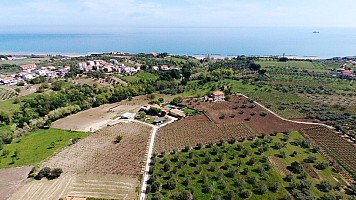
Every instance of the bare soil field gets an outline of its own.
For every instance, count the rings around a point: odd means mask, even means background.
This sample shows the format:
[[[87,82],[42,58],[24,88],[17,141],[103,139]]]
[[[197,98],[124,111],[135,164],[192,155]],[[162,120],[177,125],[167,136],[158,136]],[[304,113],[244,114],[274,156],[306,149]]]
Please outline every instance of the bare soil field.
[[[125,101],[113,104],[106,104],[96,108],[92,108],[58,120],[52,123],[51,128],[54,128],[67,130],[84,131],[88,132],[89,131],[95,131],[100,129],[104,127],[114,119],[118,117],[122,114],[126,112],[137,112],[140,108],[142,104],[135,104],[133,101],[130,105]]]
[[[287,129],[292,130],[299,130],[303,128],[311,127],[311,125],[301,124],[291,122],[283,120],[274,115],[267,110],[263,108],[246,98],[242,96],[232,96],[229,101],[219,102],[205,102],[192,100],[188,100],[184,101],[184,104],[192,108],[200,110],[204,110],[209,118],[213,121],[218,124],[233,122],[241,122],[243,121],[254,130],[258,133],[272,133],[275,131],[281,132]],[[262,113],[266,114],[264,117]]]
[[[70,174],[66,173],[57,179],[53,180],[42,179],[41,181],[35,180],[30,180],[18,191],[11,196],[8,200],[27,200],[31,199],[52,200],[57,200],[66,196],[89,197],[111,199],[135,199],[136,195],[135,190],[138,184],[137,179],[133,178],[115,175],[90,174],[82,175]]]
[[[199,143],[204,144],[211,142],[215,143],[221,140],[227,140],[233,138],[239,139],[240,138],[247,138],[255,133],[243,122],[229,122],[222,124],[216,124],[210,121],[206,116],[202,115],[198,115],[193,117],[189,117],[173,123],[163,127],[158,130],[156,137],[155,147],[154,151],[157,153],[161,153],[163,151],[171,151],[176,148],[181,149],[188,145],[192,147]]]
[[[33,167],[22,167],[20,168],[19,168],[0,169],[0,200],[4,200],[10,197],[11,193],[12,194],[20,188],[22,183],[25,181],[28,175],[32,168]]]
[[[124,175],[137,178],[143,168],[149,140],[152,129],[151,127],[140,123],[129,122],[127,123],[121,123],[108,127],[102,129],[75,144],[68,147],[43,163],[42,167],[47,166],[53,168],[62,168],[64,172],[81,173],[88,173],[111,174]],[[120,135],[124,138],[117,144],[114,143],[115,137]]]

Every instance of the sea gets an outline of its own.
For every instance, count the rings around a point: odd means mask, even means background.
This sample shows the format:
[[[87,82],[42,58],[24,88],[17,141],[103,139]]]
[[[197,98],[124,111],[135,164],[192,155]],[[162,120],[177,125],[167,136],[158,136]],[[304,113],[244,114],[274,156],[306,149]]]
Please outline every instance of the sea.
[[[234,28],[228,27],[201,28],[183,27],[178,28],[123,28],[119,29],[114,32],[106,32],[105,29],[100,33],[87,32],[84,30],[78,33],[0,33],[0,54],[40,54],[83,55],[94,53],[113,52],[142,53],[147,53],[156,52],[161,53],[165,52],[173,54],[186,55],[203,55],[208,54],[220,56],[232,56],[243,55],[254,56],[287,55],[292,56],[325,58],[349,56],[356,56],[356,28],[288,28],[278,27],[274,28],[268,27],[238,27]]]

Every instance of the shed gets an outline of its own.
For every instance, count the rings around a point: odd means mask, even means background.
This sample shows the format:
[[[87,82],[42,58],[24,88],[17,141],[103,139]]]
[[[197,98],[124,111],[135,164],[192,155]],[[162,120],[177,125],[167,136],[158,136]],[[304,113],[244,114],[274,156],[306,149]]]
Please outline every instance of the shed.
[[[165,118],[161,117],[159,117],[155,119],[153,123],[154,124],[159,124],[164,122]]]
[[[123,114],[120,116],[120,119],[128,119],[134,114],[132,113],[127,112]]]

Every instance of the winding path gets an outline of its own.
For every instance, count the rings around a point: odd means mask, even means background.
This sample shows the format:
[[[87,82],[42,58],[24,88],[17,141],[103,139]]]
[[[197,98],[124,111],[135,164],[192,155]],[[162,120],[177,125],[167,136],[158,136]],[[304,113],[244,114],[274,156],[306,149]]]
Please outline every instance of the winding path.
[[[152,127],[154,127],[153,128],[150,141],[148,153],[144,173],[142,185],[140,192],[140,195],[139,200],[145,200],[146,196],[146,191],[147,183],[149,175],[149,169],[154,146],[155,136],[159,128],[167,125],[174,122],[175,121],[179,119],[169,116],[167,116],[171,119],[170,121],[160,125],[161,126],[156,126],[149,124],[136,120],[134,120],[140,123],[143,123]]]

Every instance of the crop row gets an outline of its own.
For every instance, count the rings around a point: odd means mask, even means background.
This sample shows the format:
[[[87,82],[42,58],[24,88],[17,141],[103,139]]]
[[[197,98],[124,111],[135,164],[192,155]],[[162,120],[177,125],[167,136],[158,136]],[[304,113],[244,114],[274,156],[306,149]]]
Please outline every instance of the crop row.
[[[3,88],[0,88],[0,100],[6,100],[12,98],[16,96],[16,92],[12,90]]]
[[[233,138],[236,139],[247,138],[255,134],[244,122],[236,122],[221,124],[216,124],[212,122],[208,121],[202,121],[182,120],[175,123],[164,127],[159,129],[157,136],[155,147],[155,152],[160,153],[164,151],[171,151],[176,148],[181,149],[187,146],[194,146],[198,144],[206,144],[210,142],[214,143],[220,140],[228,140]]]
[[[354,171],[352,172],[356,172],[356,161],[355,157],[356,153],[356,147],[352,144],[341,137],[335,132],[325,127],[313,127],[311,128],[303,129],[302,132],[307,135],[323,148],[337,160],[345,165],[346,165]]]

